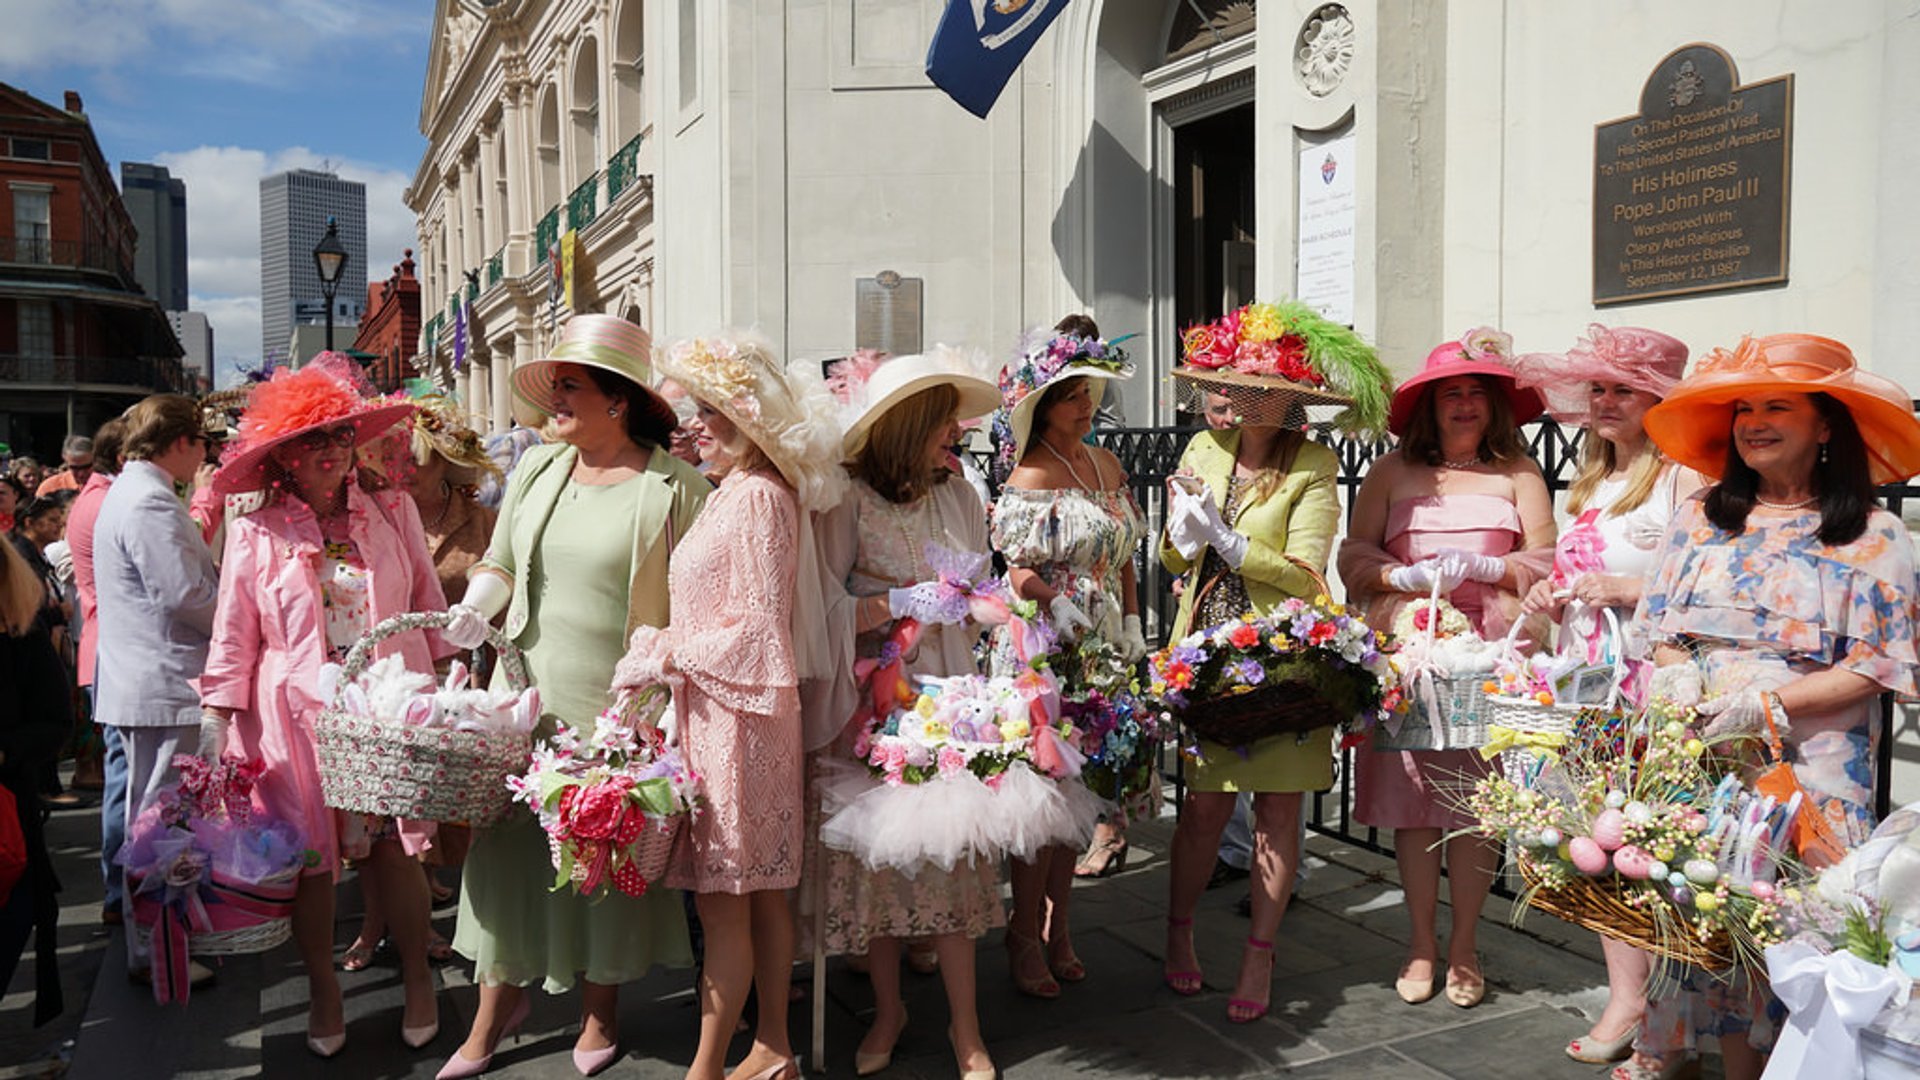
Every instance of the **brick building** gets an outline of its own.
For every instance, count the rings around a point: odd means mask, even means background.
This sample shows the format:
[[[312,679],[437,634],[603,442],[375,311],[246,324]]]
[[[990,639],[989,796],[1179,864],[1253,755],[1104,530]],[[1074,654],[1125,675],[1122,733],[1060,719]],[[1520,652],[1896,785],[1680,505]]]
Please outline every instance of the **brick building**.
[[[402,382],[416,374],[410,362],[416,353],[421,325],[421,304],[420,285],[414,273],[413,249],[406,249],[402,261],[394,266],[391,276],[383,282],[369,283],[364,315],[351,349],[376,358],[366,362],[369,377],[382,392],[396,391]]]
[[[66,433],[91,433],[97,425],[149,393],[189,388],[180,361],[182,350],[160,305],[142,291],[132,271],[137,234],[76,92],[68,91],[60,108],[0,82],[0,438],[16,451],[54,460]]]

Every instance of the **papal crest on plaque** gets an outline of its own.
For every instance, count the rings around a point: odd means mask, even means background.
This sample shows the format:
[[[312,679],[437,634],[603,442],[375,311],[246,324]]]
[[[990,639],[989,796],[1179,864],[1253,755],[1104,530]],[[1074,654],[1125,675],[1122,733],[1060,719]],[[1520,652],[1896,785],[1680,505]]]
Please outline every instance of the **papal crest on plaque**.
[[[1697,98],[1705,86],[1705,80],[1696,70],[1692,60],[1681,61],[1678,72],[1669,87],[1668,102],[1672,107],[1681,108],[1688,106]]]

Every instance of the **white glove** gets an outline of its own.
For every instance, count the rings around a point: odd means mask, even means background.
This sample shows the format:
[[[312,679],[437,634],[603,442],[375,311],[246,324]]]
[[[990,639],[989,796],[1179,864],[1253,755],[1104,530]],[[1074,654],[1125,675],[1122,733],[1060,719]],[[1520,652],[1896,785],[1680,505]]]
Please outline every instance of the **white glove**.
[[[1696,708],[1700,716],[1712,718],[1701,734],[1708,740],[1736,737],[1763,738],[1767,735],[1768,698],[1773,698],[1771,711],[1774,729],[1783,740],[1791,730],[1786,711],[1772,691],[1744,690],[1702,702]]]
[[[1206,546],[1206,536],[1204,528],[1204,519],[1195,496],[1180,491],[1174,497],[1168,511],[1167,528],[1168,541],[1184,559],[1193,560]]]
[[[456,648],[464,650],[476,648],[485,641],[490,620],[475,607],[463,602],[452,606],[448,609],[449,621],[440,633],[443,639]]]
[[[42,555],[48,562],[56,578],[63,584],[70,584],[74,581],[72,553],[67,542],[62,540],[48,545]]]
[[[1702,679],[1699,669],[1689,661],[1656,668],[1650,679],[1648,691],[1650,699],[1664,701],[1681,708],[1693,708],[1700,705],[1704,690]]]
[[[229,722],[228,718],[212,711],[203,711],[199,727],[199,739],[195,754],[211,764],[218,764],[223,756],[226,747]]]
[[[1505,576],[1506,566],[1503,559],[1495,556],[1479,554],[1453,549],[1446,549],[1439,553],[1440,558],[1458,571],[1464,580],[1491,584],[1499,581]]]
[[[490,571],[476,572],[470,577],[467,588],[460,603],[474,609],[489,623],[507,608],[513,589],[512,583],[503,575]]]
[[[1147,655],[1149,650],[1143,634],[1141,619],[1138,614],[1129,614],[1124,617],[1123,629],[1117,644],[1124,662],[1130,665],[1136,663]]]
[[[1248,545],[1248,539],[1225,522],[1218,509],[1210,499],[1200,503],[1199,511],[1202,516],[1207,543],[1218,551],[1230,568],[1238,571],[1244,562]]]
[[[1055,595],[1049,606],[1049,612],[1054,630],[1063,641],[1071,642],[1077,640],[1081,634],[1094,628],[1091,619],[1065,593]]]
[[[1436,581],[1443,596],[1453,591],[1465,579],[1460,567],[1451,560],[1445,560],[1438,556],[1433,556],[1416,563],[1399,567],[1389,572],[1388,579],[1390,586],[1397,591],[1424,595],[1432,592]]]

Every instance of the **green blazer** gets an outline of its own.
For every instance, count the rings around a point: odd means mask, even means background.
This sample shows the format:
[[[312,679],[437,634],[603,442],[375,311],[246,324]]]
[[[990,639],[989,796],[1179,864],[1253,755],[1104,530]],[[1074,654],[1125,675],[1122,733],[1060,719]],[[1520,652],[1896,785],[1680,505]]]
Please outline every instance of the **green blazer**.
[[[1310,575],[1289,559],[1289,555],[1324,573],[1341,516],[1336,487],[1338,459],[1331,450],[1313,441],[1303,443],[1278,489],[1261,502],[1242,505],[1229,524],[1250,540],[1240,573],[1256,614],[1265,614],[1289,597],[1311,598],[1321,590]],[[1181,456],[1180,465],[1205,481],[1217,503],[1223,510],[1240,438],[1238,429],[1197,433]],[[1172,630],[1174,638],[1190,633],[1196,596],[1203,583],[1199,578],[1204,552],[1189,563],[1168,542],[1163,528],[1160,549],[1161,562],[1170,571],[1187,576]]]

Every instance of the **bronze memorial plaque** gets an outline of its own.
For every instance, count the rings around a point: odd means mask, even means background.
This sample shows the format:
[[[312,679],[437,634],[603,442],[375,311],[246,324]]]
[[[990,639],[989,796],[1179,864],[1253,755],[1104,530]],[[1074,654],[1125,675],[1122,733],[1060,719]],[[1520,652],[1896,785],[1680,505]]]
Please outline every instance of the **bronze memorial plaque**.
[[[874,349],[892,355],[916,354],[921,351],[923,320],[923,278],[905,278],[889,269],[872,278],[861,278],[856,280],[856,347]]]
[[[1731,58],[1716,45],[1690,44],[1672,52],[1655,67],[1642,89],[1639,114],[1596,125],[1595,146],[1592,300],[1599,305],[1785,282],[1788,275],[1788,224],[1793,78],[1791,73],[1743,87]]]

